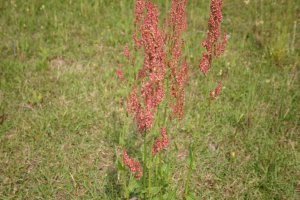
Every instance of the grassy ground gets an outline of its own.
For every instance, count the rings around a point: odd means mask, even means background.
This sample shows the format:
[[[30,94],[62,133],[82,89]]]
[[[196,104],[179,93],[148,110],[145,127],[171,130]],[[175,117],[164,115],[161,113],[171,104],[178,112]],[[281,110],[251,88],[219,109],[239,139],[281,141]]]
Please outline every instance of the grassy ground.
[[[114,74],[118,63],[123,61],[122,52],[125,43],[130,42],[133,25],[133,1],[102,0],[80,1],[32,1],[0,0],[0,175],[0,199],[116,199],[117,193],[115,187],[115,158],[118,147],[117,137],[125,122],[124,98],[128,90],[121,85]],[[193,140],[196,157],[196,168],[192,176],[191,188],[198,199],[297,199],[296,189],[300,190],[300,138],[299,134],[300,108],[299,71],[300,59],[300,4],[295,0],[288,1],[270,0],[224,0],[224,27],[230,35],[229,44],[225,54],[214,66],[209,78],[205,79],[199,72],[197,64],[201,54],[201,41],[204,37],[208,16],[208,0],[188,0],[188,31],[186,35],[187,53],[190,61],[190,79],[186,95],[187,102],[185,116],[180,126],[172,130],[172,143],[176,142],[180,151],[173,180],[173,190],[182,185],[188,168],[187,158],[188,146]],[[222,80],[224,87],[221,97],[209,109],[205,100],[216,79]],[[157,1],[163,14],[166,10],[166,1]],[[182,191],[178,190],[179,198]]]

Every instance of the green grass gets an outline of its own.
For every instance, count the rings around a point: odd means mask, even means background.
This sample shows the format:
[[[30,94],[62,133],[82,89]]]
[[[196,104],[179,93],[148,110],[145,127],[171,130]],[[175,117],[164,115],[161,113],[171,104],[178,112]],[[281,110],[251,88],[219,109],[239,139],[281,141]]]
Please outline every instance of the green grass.
[[[124,61],[122,54],[124,44],[130,42],[133,28],[133,1],[107,1],[103,0],[79,1],[12,1],[0,0],[0,165],[0,199],[116,199],[118,194],[118,185],[116,185],[116,157],[119,153],[118,136],[123,127],[127,125],[125,110],[123,104],[129,89],[121,85],[114,74],[118,63]],[[171,186],[174,190],[184,185],[184,177],[188,170],[188,148],[191,141],[195,145],[196,167],[192,175],[190,188],[198,199],[296,199],[300,178],[299,128],[300,114],[299,66],[300,62],[300,6],[296,0],[287,2],[276,0],[224,1],[224,22],[222,26],[230,35],[229,43],[224,56],[214,64],[213,69],[207,79],[200,74],[198,67],[201,51],[201,41],[204,37],[208,15],[208,0],[188,0],[188,31],[185,38],[187,46],[185,54],[189,56],[190,78],[186,93],[186,103],[185,116],[179,126],[170,129],[172,144],[176,143],[179,149],[179,153]],[[219,99],[209,107],[206,99],[216,79],[220,79],[225,87]],[[162,17],[166,10],[166,1],[155,0],[159,3]],[[178,189],[177,194],[180,198],[183,191]],[[129,133],[127,137],[134,137],[134,133]]]

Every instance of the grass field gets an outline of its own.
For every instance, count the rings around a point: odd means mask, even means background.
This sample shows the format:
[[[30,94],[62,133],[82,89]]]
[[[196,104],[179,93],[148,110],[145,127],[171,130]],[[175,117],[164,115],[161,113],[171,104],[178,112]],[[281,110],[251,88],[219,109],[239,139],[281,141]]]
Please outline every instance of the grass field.
[[[118,64],[123,61],[123,46],[130,41],[133,28],[133,0],[47,1],[29,0],[31,1],[0,0],[0,180],[0,199],[118,199],[118,190],[116,184],[116,157],[119,153],[118,134],[127,123],[124,102],[129,89],[120,84],[115,74]],[[185,175],[188,169],[188,147],[191,142],[195,145],[196,168],[193,172],[190,189],[198,199],[295,199],[299,198],[300,186],[300,89],[299,69],[300,61],[300,3],[296,0],[224,0],[222,29],[226,30],[230,36],[225,54],[214,65],[209,77],[205,78],[199,71],[198,64],[202,50],[201,43],[207,29],[209,0],[188,0],[187,10],[188,30],[185,36],[187,46],[185,54],[189,56],[189,80],[186,92],[185,116],[178,126],[173,126],[171,133],[171,145],[177,143],[179,152],[171,187],[180,199]],[[221,79],[224,87],[219,99],[210,107],[205,100],[217,79]],[[155,0],[159,5],[162,17],[166,14],[169,1]],[[128,137],[133,137],[131,132]]]

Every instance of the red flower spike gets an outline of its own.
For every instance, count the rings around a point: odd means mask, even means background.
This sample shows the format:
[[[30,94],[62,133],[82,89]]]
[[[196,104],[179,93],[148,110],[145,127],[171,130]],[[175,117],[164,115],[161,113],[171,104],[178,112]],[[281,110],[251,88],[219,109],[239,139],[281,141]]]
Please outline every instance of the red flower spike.
[[[210,66],[210,58],[208,54],[204,53],[202,53],[202,59],[199,64],[200,65],[200,69],[202,73],[206,76],[208,73]]]
[[[127,43],[124,48],[124,51],[123,52],[125,57],[129,60],[130,60],[130,55],[128,45]]]
[[[136,50],[141,47],[143,47],[144,53],[144,59],[142,68],[139,70],[137,78],[141,83],[139,90],[135,90],[127,102],[128,108],[127,107],[128,112],[134,116],[139,132],[143,133],[152,127],[156,111],[159,104],[163,99],[164,95],[163,83],[166,70],[166,59],[164,35],[164,29],[159,29],[158,8],[149,1],[144,1],[138,0],[136,3],[136,12],[135,31],[133,35],[134,45]]]
[[[215,90],[215,96],[218,96],[222,88],[222,85],[220,81],[218,81],[218,85],[216,89]]]
[[[170,23],[173,28],[174,32],[174,36],[173,37],[179,38],[182,32],[185,31],[187,26],[186,21],[186,16],[185,12],[186,4],[186,0],[173,0],[171,1],[170,18]]]
[[[130,113],[138,113],[140,109],[141,106],[138,99],[136,90],[136,86],[134,86],[132,92],[131,96],[128,96],[127,99],[127,112]]]
[[[145,1],[143,0],[136,0],[135,9],[135,19],[134,23],[136,27],[139,22],[140,24],[140,22],[143,17],[144,10],[145,6]]]
[[[118,68],[115,73],[116,75],[119,79],[119,80],[123,81],[125,79],[123,75],[122,67],[119,63]]]
[[[161,151],[162,150],[167,148],[169,143],[167,136],[166,137],[166,132],[165,128],[161,128],[161,139],[159,138],[157,138],[152,148],[152,154],[155,155]]]
[[[172,109],[174,115],[170,118],[176,118],[181,119],[183,115],[184,97],[184,88],[187,76],[187,66],[186,57],[183,61],[182,56],[182,50],[184,46],[184,40],[181,38],[182,32],[186,30],[186,16],[185,12],[186,6],[186,0],[172,0],[171,3],[169,27],[173,32],[167,36],[167,40],[171,46],[170,53],[171,51],[171,57],[168,65],[170,72],[170,76],[171,88],[170,92],[173,98],[172,102],[169,104]]]
[[[139,162],[136,161],[128,156],[126,151],[124,148],[122,154],[123,160],[123,164],[128,167],[132,174],[138,179],[140,179],[142,177],[142,173],[141,168]]]
[[[220,38],[221,27],[222,15],[221,8],[222,4],[222,0],[211,0],[210,5],[210,17],[208,21],[208,30],[206,38],[202,43],[202,46],[206,49],[206,53],[202,53],[202,59],[200,62],[200,69],[202,73],[206,76],[208,72],[211,67],[213,56],[219,57],[222,53],[223,55],[226,46],[227,38],[225,33],[224,37],[222,42],[219,42]]]
[[[116,70],[116,74],[117,76],[120,80],[124,80],[123,73],[121,69],[117,69],[119,70]]]
[[[162,143],[163,148],[167,148],[169,143],[168,139],[166,135],[166,131],[165,128],[161,128]]]
[[[218,84],[214,92],[210,91],[210,96],[212,100],[216,99],[219,95],[221,91],[222,87],[222,85],[221,81],[218,81]]]

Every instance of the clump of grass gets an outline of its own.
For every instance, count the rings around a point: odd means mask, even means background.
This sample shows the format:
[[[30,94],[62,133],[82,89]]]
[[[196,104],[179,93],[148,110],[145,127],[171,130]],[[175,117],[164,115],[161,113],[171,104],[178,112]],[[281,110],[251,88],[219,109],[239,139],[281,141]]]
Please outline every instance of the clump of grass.
[[[131,119],[127,118],[124,106],[125,98],[130,91],[115,77],[116,60],[124,64],[123,47],[131,38],[131,34],[134,30],[133,0],[123,1],[36,1],[12,1],[0,2],[0,167],[0,199],[118,199],[121,195],[120,185],[115,182],[118,178],[115,161],[120,149],[119,140],[119,133],[124,127],[128,131],[125,137],[128,156],[143,161],[139,153],[143,143],[136,134]],[[193,148],[195,169],[191,173],[189,184],[189,192],[195,195],[195,199],[297,199],[297,190],[299,183],[299,97],[299,4],[296,0],[284,1],[274,0],[224,1],[222,26],[226,27],[229,38],[227,49],[221,58],[216,60],[207,78],[199,78],[198,61],[202,51],[199,47],[207,31],[209,5],[206,0],[187,0],[187,20],[188,28],[183,37],[187,38],[184,51],[189,61],[189,81],[185,91],[186,96],[185,115],[180,123],[168,124],[167,133],[171,142],[166,152],[172,163],[176,161],[176,165],[166,166],[173,175],[167,175],[170,179],[169,190],[178,191],[177,200],[183,196],[186,177],[189,171],[189,145]],[[208,99],[210,90],[215,90],[217,80],[221,80],[223,85],[221,94],[208,111]],[[287,57],[275,62],[270,53],[273,45],[273,50],[283,48]],[[163,17],[169,9],[169,1],[155,0]],[[296,20],[294,50],[290,49],[292,41]],[[155,134],[160,135],[159,129]]]

